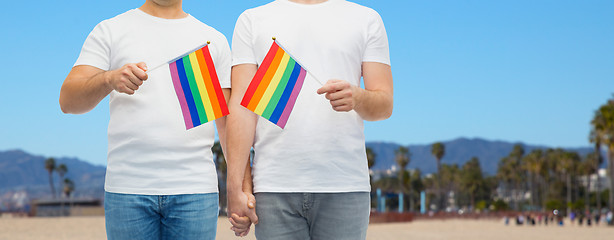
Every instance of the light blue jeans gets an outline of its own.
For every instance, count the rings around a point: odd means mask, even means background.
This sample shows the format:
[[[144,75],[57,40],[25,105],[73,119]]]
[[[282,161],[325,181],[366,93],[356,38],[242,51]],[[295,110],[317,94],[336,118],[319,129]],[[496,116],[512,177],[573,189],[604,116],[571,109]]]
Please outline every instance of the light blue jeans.
[[[144,195],[122,194],[105,192],[105,221],[108,240],[151,240],[159,239],[163,240],[170,239],[193,239],[214,240],[216,235],[218,212],[218,193],[177,195]]]
[[[258,216],[259,222],[255,227],[255,232],[257,239],[273,240],[277,239],[284,240],[324,240],[328,239],[341,240],[345,239],[352,240],[365,239],[369,220],[370,208],[370,194],[366,192],[350,192],[348,193],[256,193],[256,212]]]

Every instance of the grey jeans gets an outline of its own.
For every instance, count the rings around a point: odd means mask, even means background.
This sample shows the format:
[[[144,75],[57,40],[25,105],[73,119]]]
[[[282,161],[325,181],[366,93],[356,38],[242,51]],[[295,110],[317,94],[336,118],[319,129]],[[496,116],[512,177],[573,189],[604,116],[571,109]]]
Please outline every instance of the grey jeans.
[[[332,239],[336,240],[349,239],[354,240],[365,239],[369,220],[370,208],[370,194],[366,192],[351,192],[347,193],[256,193],[256,212],[260,221],[255,227],[256,239],[267,240],[281,239],[286,240],[321,240]]]

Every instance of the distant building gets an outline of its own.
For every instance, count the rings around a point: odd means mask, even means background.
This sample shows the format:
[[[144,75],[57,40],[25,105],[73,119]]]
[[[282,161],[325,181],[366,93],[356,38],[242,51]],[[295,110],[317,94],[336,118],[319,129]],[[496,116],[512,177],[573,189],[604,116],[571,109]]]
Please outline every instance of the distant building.
[[[32,200],[30,207],[30,216],[43,217],[68,216],[100,216],[104,215],[104,208],[100,199],[62,199],[64,200],[56,199],[45,199],[41,200]]]
[[[610,185],[609,177],[607,175],[607,170],[604,168],[597,170],[599,171],[595,174],[591,174],[590,177],[590,186],[589,191],[592,192],[599,190],[600,192],[611,188]],[[584,175],[585,176],[580,176],[578,180],[579,180],[580,185],[586,188],[588,184],[588,182],[586,176]],[[599,187],[599,189],[596,188]]]

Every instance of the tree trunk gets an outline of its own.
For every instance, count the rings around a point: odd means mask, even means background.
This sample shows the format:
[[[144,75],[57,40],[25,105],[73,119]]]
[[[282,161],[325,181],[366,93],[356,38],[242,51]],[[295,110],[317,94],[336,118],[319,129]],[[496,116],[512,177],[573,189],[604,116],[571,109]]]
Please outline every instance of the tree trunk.
[[[410,206],[409,208],[409,212],[413,212],[414,210],[414,196],[413,192],[415,191],[411,190],[410,191],[408,198],[409,196],[409,202]]]
[[[437,193],[437,199],[438,197],[437,204],[437,208],[440,212],[443,208],[443,205],[444,201],[442,195],[442,187],[441,172],[441,168],[440,159],[437,159],[437,168],[438,172],[437,177],[438,177],[437,182],[438,180]]]
[[[568,173],[564,174],[568,176],[566,176],[567,186],[567,214],[569,215],[571,212],[571,174]]]
[[[590,197],[589,199],[590,192],[591,180],[590,175],[592,174],[588,173],[586,177],[587,183],[586,189],[585,192],[585,211],[590,212]]]
[[[578,176],[574,176],[572,179],[572,191],[574,194],[574,196],[572,200],[579,201],[581,199],[580,196],[579,178]]]
[[[519,190],[520,192],[519,187],[520,189],[519,185],[520,185],[517,181],[515,184],[514,194],[513,196],[515,204],[515,209],[516,211],[520,211],[520,210],[518,195]]]
[[[609,207],[610,211],[614,210],[614,145],[611,145],[608,152],[609,172],[610,183],[609,200]]]
[[[474,194],[475,196],[474,192],[471,192],[470,195],[470,200],[471,208],[472,212],[475,212],[475,198]]]
[[[542,180],[542,200],[541,198],[542,204],[542,209],[546,210],[546,203],[548,191],[548,182],[546,178],[544,177]]]
[[[541,188],[541,179],[539,175],[537,173],[535,176],[535,208],[541,208],[541,198],[542,200],[541,193],[542,193]]]
[[[530,195],[531,196],[530,203],[531,207],[534,206],[535,200],[534,192],[533,179],[532,173],[531,171],[527,171],[527,176],[528,184]]]
[[[596,176],[597,176],[595,185],[596,191],[596,202],[599,215],[602,207],[601,202],[600,180],[599,175],[599,161],[597,161],[596,170]]]
[[[49,172],[49,181],[51,189],[52,195],[54,199],[56,198],[56,194],[53,181],[53,176],[51,172]]]

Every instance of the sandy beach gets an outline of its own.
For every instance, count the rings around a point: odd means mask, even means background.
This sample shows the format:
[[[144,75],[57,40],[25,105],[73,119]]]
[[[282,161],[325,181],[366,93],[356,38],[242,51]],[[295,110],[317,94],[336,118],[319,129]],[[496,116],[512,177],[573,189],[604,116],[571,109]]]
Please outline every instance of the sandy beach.
[[[472,240],[489,239],[504,240],[537,239],[576,240],[580,239],[591,240],[613,239],[614,233],[614,227],[607,227],[603,225],[590,227],[567,224],[563,227],[550,225],[546,226],[525,226],[505,225],[502,220],[419,220],[409,223],[370,224],[368,231],[367,239],[372,240],[407,239],[434,240],[452,239],[459,240]],[[106,239],[104,224],[104,217],[76,217],[54,218],[10,218],[2,217],[0,221],[0,240],[59,240]],[[252,231],[249,235],[243,238],[238,238],[229,230],[230,224],[226,218],[220,217],[218,224],[218,230],[217,239],[240,239],[249,240],[256,239]]]

